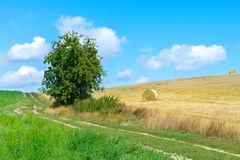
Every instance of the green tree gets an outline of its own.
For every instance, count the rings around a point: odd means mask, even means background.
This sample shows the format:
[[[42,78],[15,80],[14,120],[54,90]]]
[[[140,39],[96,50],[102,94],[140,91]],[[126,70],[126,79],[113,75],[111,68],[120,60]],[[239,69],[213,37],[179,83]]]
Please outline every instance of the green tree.
[[[53,42],[52,50],[45,56],[44,63],[48,65],[47,69],[44,73],[44,77],[42,83],[42,91],[53,97],[56,99],[57,104],[63,104],[67,105],[72,104],[77,99],[85,99],[90,97],[94,90],[101,90],[103,89],[100,85],[102,81],[102,77],[106,74],[105,73],[101,64],[101,60],[102,58],[97,55],[97,51],[95,41],[85,36],[79,34],[75,32],[69,32],[59,37],[58,41]]]

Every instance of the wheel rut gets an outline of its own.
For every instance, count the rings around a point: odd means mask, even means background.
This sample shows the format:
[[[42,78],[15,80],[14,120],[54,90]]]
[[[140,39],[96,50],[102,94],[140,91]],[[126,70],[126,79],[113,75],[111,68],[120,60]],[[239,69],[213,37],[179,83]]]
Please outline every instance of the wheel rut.
[[[109,127],[102,125],[97,124],[89,122],[76,120],[76,121],[73,122],[80,124],[80,125],[84,125],[91,126],[104,129],[113,130],[123,132],[151,137],[153,138],[176,142],[178,143],[190,145],[190,146],[202,148],[209,151],[213,151],[219,153],[229,155],[235,157],[240,158],[240,154],[239,154],[228,152],[224,150],[219,149],[206,146],[192,143],[187,142],[171,138],[160,137],[155,135],[143,132],[134,131],[123,129]],[[31,109],[32,113],[43,119],[49,120],[56,123],[61,124],[70,128],[81,130],[81,128],[77,126],[62,121],[47,117],[43,114],[39,112],[37,112],[43,108],[37,107],[33,105],[32,109]],[[192,160],[189,158],[185,157],[181,155],[177,155],[176,153],[171,153],[165,152],[162,150],[145,145],[143,145],[143,148],[165,154],[165,155],[169,155],[172,159],[177,160]],[[20,115],[26,116],[25,115],[25,113],[21,110],[23,109],[30,108],[30,107],[23,106],[15,109],[14,112]],[[65,120],[69,120],[67,119],[62,119]]]

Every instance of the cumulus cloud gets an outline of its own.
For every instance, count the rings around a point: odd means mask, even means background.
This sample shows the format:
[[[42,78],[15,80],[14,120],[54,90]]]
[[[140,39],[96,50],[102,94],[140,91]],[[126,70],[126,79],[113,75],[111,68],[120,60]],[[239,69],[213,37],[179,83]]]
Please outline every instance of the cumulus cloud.
[[[8,52],[8,56],[13,60],[24,60],[37,59],[41,58],[48,53],[50,49],[50,45],[48,44],[44,38],[40,37],[34,37],[32,43],[16,44],[11,47]]]
[[[143,54],[138,60],[138,63],[143,66],[143,67],[148,69],[155,70],[162,68],[164,65],[156,56],[153,56],[147,59]]]
[[[9,72],[5,74],[1,77],[0,78],[0,87],[7,88],[24,87],[33,85],[37,85],[40,84],[43,77],[44,71],[38,70],[36,68],[29,66],[21,66],[18,70],[13,72]]]
[[[227,53],[226,55],[226,51],[223,46],[217,45],[206,46],[204,45],[173,45],[171,48],[167,49],[163,49],[157,56],[153,56],[147,59],[142,59],[141,61],[145,63],[139,63],[143,66],[149,69],[158,69],[162,67],[167,64],[172,64],[174,65],[176,70],[183,71],[190,71],[205,67],[212,64],[215,64],[226,59]]]
[[[84,17],[78,16],[73,17],[69,16],[62,16],[56,23],[56,27],[57,27],[61,34],[63,34],[69,31],[75,31],[79,33],[87,36],[91,38],[95,39],[96,43],[98,47],[100,56],[105,57],[111,56],[121,51],[121,44],[125,42],[127,38],[123,37],[118,37],[113,29],[104,26],[100,27],[98,27],[94,26],[92,22],[87,21]]]
[[[124,70],[118,73],[118,80],[124,81],[129,80],[132,76],[132,70],[131,69],[127,69],[125,70]]]
[[[136,82],[137,83],[144,83],[149,82],[150,78],[151,77],[142,76],[141,78],[140,76]]]

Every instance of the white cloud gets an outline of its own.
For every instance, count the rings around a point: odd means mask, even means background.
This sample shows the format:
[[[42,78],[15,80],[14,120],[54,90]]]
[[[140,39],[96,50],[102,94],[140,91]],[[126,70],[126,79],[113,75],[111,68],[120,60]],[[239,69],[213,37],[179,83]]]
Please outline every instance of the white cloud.
[[[126,41],[126,37],[118,37],[113,29],[104,26],[102,27],[98,27],[94,26],[92,22],[87,21],[84,17],[78,16],[73,17],[69,16],[62,16],[56,23],[56,27],[57,27],[61,34],[63,34],[69,31],[75,31],[79,33],[87,36],[91,38],[95,39],[96,43],[99,48],[99,52],[100,56],[104,57],[108,57],[113,55],[121,51],[121,44],[125,42]]]
[[[9,72],[5,74],[1,77],[0,78],[0,87],[5,87],[9,88],[22,87],[34,85],[37,85],[41,83],[43,77],[44,71],[40,71],[33,67],[29,66],[21,66],[17,71],[13,72]]]
[[[50,45],[48,44],[44,38],[40,37],[34,37],[32,43],[16,44],[12,46],[8,52],[8,56],[13,60],[25,60],[36,59],[41,58],[48,53],[50,49]]]
[[[159,60],[158,62],[158,59],[154,56],[150,58],[146,61],[145,66],[150,69],[154,69],[152,70],[157,69],[158,69],[162,67],[163,67],[163,62],[162,64]]]
[[[143,54],[137,61],[137,62],[145,68],[153,70],[156,70],[161,68],[165,65],[160,61],[159,60],[156,56],[153,56],[147,59]]]
[[[158,56],[154,56],[147,59],[141,59],[145,63],[140,63],[140,64],[149,69],[158,69],[167,64],[173,64],[175,65],[175,69],[181,71],[190,71],[205,67],[212,64],[215,64],[226,59],[227,53],[226,55],[226,51],[223,46],[217,45],[206,46],[204,45],[174,45],[169,49],[164,49],[160,52]]]
[[[124,70],[118,73],[118,80],[122,80],[125,81],[131,78],[132,76],[132,70],[131,69],[128,69]]]
[[[139,79],[135,82],[138,83],[144,83],[149,82],[150,78],[151,77],[141,76],[143,77],[139,77]]]

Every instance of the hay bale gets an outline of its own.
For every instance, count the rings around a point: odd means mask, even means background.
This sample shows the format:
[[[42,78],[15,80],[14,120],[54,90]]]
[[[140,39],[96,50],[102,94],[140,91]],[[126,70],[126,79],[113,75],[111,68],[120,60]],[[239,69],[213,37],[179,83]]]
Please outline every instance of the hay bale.
[[[234,69],[233,69],[229,71],[229,75],[236,75],[237,73],[238,72]]]
[[[158,98],[158,92],[156,90],[152,89],[147,89],[149,90],[145,90],[142,95],[142,100],[145,101],[156,101]]]

